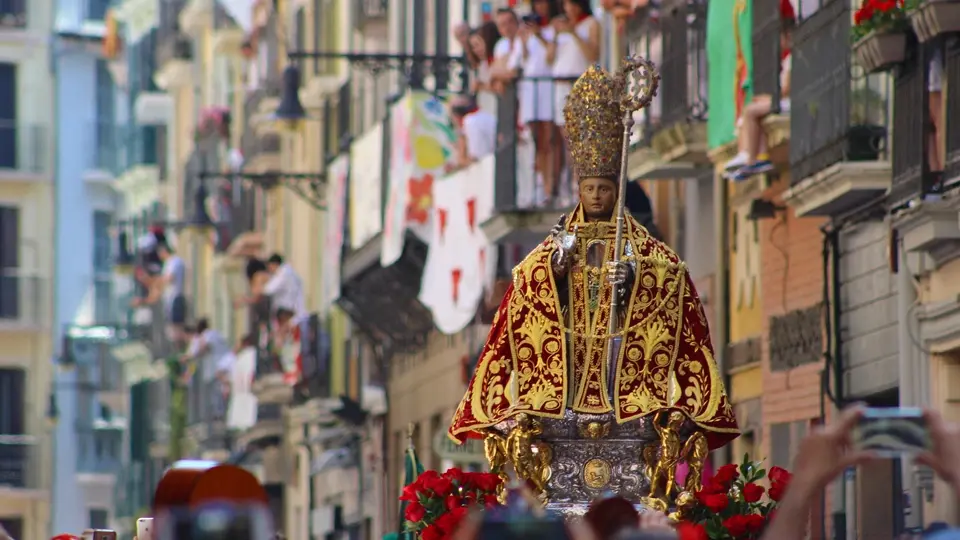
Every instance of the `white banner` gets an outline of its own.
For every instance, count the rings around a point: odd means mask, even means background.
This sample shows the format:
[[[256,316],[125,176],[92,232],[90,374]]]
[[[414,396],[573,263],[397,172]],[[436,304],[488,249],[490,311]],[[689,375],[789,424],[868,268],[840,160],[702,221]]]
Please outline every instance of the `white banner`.
[[[412,160],[409,137],[410,119],[410,94],[391,106],[387,129],[391,129],[391,151],[389,161],[388,201],[384,213],[384,218],[381,253],[381,265],[386,268],[397,261],[402,254],[406,224],[406,208],[409,197],[407,185],[412,167]]]
[[[451,334],[459,332],[474,320],[480,303],[494,280],[497,262],[496,246],[488,241],[480,227],[493,214],[494,156],[492,155],[468,168],[436,182],[433,188],[434,213],[428,253],[421,285],[420,301],[432,312],[435,324],[442,333]]]
[[[322,285],[323,294],[321,308],[321,315],[325,316],[329,309],[340,296],[341,257],[344,239],[344,228],[347,202],[346,197],[349,172],[349,161],[347,156],[340,156],[331,163],[327,171],[326,215],[323,258]]]
[[[383,124],[379,123],[353,142],[350,153],[350,195],[349,199],[350,211],[350,246],[354,249],[359,249],[382,230],[382,176]]]

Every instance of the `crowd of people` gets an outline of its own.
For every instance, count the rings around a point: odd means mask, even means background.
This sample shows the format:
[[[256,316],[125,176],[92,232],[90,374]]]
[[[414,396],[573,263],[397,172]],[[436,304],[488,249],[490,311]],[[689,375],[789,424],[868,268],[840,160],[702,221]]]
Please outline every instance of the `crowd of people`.
[[[493,19],[474,28],[462,23],[454,29],[454,36],[463,48],[472,71],[470,92],[457,103],[459,110],[451,112],[461,128],[460,135],[465,142],[450,169],[460,168],[482,157],[477,151],[493,153],[497,146],[496,129],[500,100],[514,84],[517,98],[518,144],[532,142],[535,191],[528,204],[538,206],[566,206],[572,203],[576,193],[576,181],[568,162],[564,134],[563,106],[575,80],[600,58],[602,27],[589,0],[532,0],[529,13],[521,14],[509,8],[499,8]],[[470,120],[470,116],[479,116],[482,120]],[[483,139],[475,144],[471,139]]]

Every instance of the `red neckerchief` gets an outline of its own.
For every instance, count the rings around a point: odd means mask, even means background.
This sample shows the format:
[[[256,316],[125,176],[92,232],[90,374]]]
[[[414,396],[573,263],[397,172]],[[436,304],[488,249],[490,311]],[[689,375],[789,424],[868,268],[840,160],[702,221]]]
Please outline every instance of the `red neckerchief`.
[[[552,21],[546,17],[539,17],[538,22],[538,24],[540,28],[544,28],[550,26]]]
[[[588,18],[590,18],[590,15],[583,13],[577,17],[574,23],[574,25],[578,25],[579,24]]]
[[[780,60],[782,61],[789,57],[791,54],[791,49],[788,48],[781,51]]]
[[[491,64],[494,62],[495,58],[495,56],[491,54],[492,55],[488,55],[487,60],[487,62]]]

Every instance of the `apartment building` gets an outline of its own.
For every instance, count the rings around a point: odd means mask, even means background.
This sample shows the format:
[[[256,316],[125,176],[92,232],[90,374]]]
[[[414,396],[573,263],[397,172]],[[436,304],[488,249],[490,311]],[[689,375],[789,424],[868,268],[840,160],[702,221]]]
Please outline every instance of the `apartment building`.
[[[53,298],[55,221],[53,108],[55,88],[50,64],[52,51],[49,40],[54,2],[10,2],[3,5],[0,15],[0,136],[3,140],[0,155],[0,341],[4,344],[0,360],[0,522],[8,531],[22,538],[42,537],[48,532],[52,475],[50,467],[54,438],[46,420],[51,384],[53,347],[55,335],[53,324]]]

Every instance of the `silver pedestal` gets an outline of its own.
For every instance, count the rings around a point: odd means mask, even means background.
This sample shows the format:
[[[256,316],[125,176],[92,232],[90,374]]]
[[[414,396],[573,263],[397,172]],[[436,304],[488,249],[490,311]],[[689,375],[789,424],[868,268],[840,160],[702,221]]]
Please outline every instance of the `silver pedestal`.
[[[594,500],[608,494],[614,494],[635,503],[641,511],[647,509],[639,503],[649,492],[650,484],[642,457],[643,449],[649,445],[658,445],[660,439],[647,418],[618,425],[612,413],[598,415],[575,413],[568,409],[562,419],[535,418],[543,427],[543,433],[537,440],[550,444],[553,454],[550,479],[547,484],[547,510],[572,518],[581,517]],[[498,430],[505,434],[513,427],[513,422],[507,421],[497,426]],[[603,429],[590,433],[589,424],[599,424]]]

